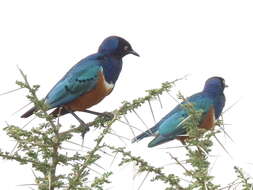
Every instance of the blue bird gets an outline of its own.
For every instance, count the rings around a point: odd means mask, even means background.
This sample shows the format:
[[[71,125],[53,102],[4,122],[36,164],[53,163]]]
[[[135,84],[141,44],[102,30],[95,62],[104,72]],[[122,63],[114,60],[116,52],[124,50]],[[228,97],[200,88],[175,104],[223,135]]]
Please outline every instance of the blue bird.
[[[86,110],[90,107],[98,103],[105,97],[110,94],[114,87],[117,80],[122,69],[122,59],[125,55],[130,54],[134,55],[139,56],[139,54],[133,50],[129,42],[124,39],[120,37],[114,36],[110,36],[103,41],[99,48],[97,53],[90,55],[79,62],[71,68],[59,82],[51,89],[47,95],[44,100],[50,110],[51,109],[56,108],[51,114],[55,116],[59,116],[68,113],[74,114],[75,117],[80,121],[77,117],[73,112],[78,111],[85,111],[97,114],[99,113]],[[23,118],[27,118],[35,112],[37,108],[33,107],[21,116]]]
[[[184,142],[185,138],[187,138],[187,133],[186,129],[183,124],[187,119],[189,115],[187,110],[182,105],[190,102],[195,110],[201,110],[202,116],[201,114],[200,122],[198,127],[208,129],[210,129],[214,127],[215,122],[220,116],[225,105],[225,96],[223,92],[225,87],[227,87],[223,78],[219,77],[212,77],[207,80],[204,87],[203,91],[195,94],[190,97],[185,101],[178,105],[170,112],[157,123],[156,125],[133,139],[132,142],[139,141],[146,137],[155,136],[155,137],[148,145],[148,147],[153,147],[172,140],[177,139],[182,141],[180,142]]]

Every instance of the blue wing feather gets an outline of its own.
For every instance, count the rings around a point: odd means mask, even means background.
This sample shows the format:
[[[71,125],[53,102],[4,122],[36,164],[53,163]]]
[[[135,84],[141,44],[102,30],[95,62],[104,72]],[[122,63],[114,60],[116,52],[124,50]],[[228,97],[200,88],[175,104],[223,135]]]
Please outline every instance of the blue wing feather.
[[[186,104],[188,102],[192,103],[194,107],[195,110],[202,110],[203,112],[202,116],[203,115],[205,115],[213,105],[213,100],[205,94],[203,92],[194,95],[188,98],[188,101],[183,102],[181,105],[179,105],[174,109],[169,114],[165,116],[161,123],[159,125],[159,134],[163,135],[164,136],[179,135],[181,134],[175,134],[173,133],[178,130],[176,129],[182,127],[182,125],[180,123],[188,117],[188,113],[187,113],[186,109],[181,106],[182,104]]]
[[[146,137],[156,134],[156,138],[152,140],[149,144],[149,147],[152,147],[162,143],[165,142],[175,139],[176,137],[180,135],[184,135],[186,133],[186,129],[180,123],[188,117],[188,113],[187,112],[182,106],[182,104],[186,104],[188,102],[192,103],[194,107],[196,110],[200,110],[200,108],[203,112],[203,117],[213,105],[214,104],[214,100],[207,94],[203,92],[200,92],[190,97],[185,101],[178,105],[170,112],[155,125],[155,126],[136,137],[133,141],[134,142],[138,140],[140,140]],[[150,131],[151,129],[152,133],[151,135]]]
[[[92,55],[82,60],[71,68],[67,74],[56,84],[48,94],[45,99],[47,104],[52,108],[64,105],[64,104],[68,103],[77,98],[83,94],[90,91],[91,90],[95,87],[98,79],[98,73],[102,71],[103,71],[103,69],[101,65],[101,61],[97,60],[97,56]]]

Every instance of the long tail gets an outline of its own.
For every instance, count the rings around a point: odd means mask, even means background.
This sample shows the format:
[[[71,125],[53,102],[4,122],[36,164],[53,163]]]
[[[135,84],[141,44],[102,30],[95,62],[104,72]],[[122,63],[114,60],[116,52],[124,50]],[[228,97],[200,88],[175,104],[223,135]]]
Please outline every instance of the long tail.
[[[151,148],[155,146],[159,145],[172,140],[176,138],[174,136],[170,137],[165,137],[160,135],[156,137],[148,144],[149,149],[150,148]]]
[[[21,114],[21,118],[27,118],[33,114],[35,111],[36,113],[36,109],[37,108],[33,107],[30,109],[22,115]]]
[[[55,118],[59,116],[66,115],[64,114],[70,113],[64,109],[64,108],[60,110],[60,108],[57,108],[53,110],[50,114],[51,115],[55,117]],[[37,111],[35,107],[33,107],[30,109],[22,115],[21,114],[21,118],[27,118],[33,114]]]
[[[38,112],[37,111],[36,107],[33,107],[30,109],[22,115],[21,114],[21,118],[27,118],[34,114],[34,112]],[[27,106],[27,105],[22,108],[20,110]],[[44,101],[44,99],[41,100]],[[28,104],[29,105],[31,102]]]
[[[62,108],[59,108],[59,107],[55,109],[49,114],[55,117],[61,116],[69,113],[66,109]]]
[[[149,137],[155,135],[156,130],[157,132],[158,126],[155,126],[153,127],[148,130],[144,132],[132,139],[132,143],[134,143],[134,142],[142,140],[144,138]]]

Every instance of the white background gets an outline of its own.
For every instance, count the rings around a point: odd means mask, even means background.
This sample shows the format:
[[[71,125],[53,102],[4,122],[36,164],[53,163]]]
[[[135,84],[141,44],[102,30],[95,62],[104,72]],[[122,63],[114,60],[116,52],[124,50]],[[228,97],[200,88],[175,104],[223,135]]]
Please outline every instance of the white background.
[[[174,91],[174,95],[180,90],[184,95],[188,96],[201,90],[206,79],[212,76],[222,76],[230,87],[225,92],[227,99],[226,109],[240,98],[239,103],[224,114],[225,123],[230,124],[226,126],[226,131],[232,136],[234,143],[222,134],[218,137],[224,144],[232,156],[233,160],[217,145],[214,154],[218,156],[211,173],[217,177],[216,182],[225,184],[235,179],[232,167],[237,165],[243,168],[249,175],[253,173],[252,135],[253,131],[252,124],[252,70],[251,66],[253,62],[253,1],[230,1],[215,0],[211,1],[167,1],[129,0],[125,1],[115,0],[100,1],[96,0],[84,1],[46,0],[42,1],[28,0],[17,1],[11,0],[0,0],[0,82],[0,93],[16,88],[15,81],[21,78],[16,67],[17,64],[28,76],[30,82],[34,84],[40,84],[39,97],[43,97],[50,89],[65,73],[69,68],[85,56],[95,52],[104,38],[111,35],[118,35],[127,39],[141,56],[140,58],[130,55],[124,58],[124,64],[122,72],[113,93],[93,109],[97,111],[109,111],[118,107],[123,100],[129,100],[144,95],[144,90],[159,87],[161,82],[174,80],[188,74],[188,78],[178,83]],[[22,184],[33,183],[33,176],[30,167],[20,166],[14,162],[0,160],[0,169],[1,189],[28,189],[27,185],[23,187],[16,186]],[[0,96],[1,114],[1,129],[5,126],[5,121],[11,124],[17,124],[21,126],[29,120],[18,119],[21,112],[15,115],[11,115],[17,110],[28,102],[24,97],[26,91],[21,91],[4,96]],[[144,156],[153,164],[157,166],[172,162],[166,150],[158,148],[150,149],[146,148],[150,138],[133,145],[127,142],[127,147],[131,150]],[[131,179],[135,172],[130,169],[116,167],[117,175],[113,177],[112,189],[137,189],[143,176]],[[0,146],[2,150],[11,150],[14,143],[6,136],[4,132],[0,131]],[[146,181],[142,189],[165,187],[161,184],[156,184]],[[169,103],[164,112],[165,113],[175,106],[175,102],[166,96]],[[163,146],[179,146],[180,142],[172,142]],[[149,116],[144,116],[151,128],[153,124]],[[71,123],[77,122],[70,117],[66,116],[65,120]],[[158,113],[157,119],[163,117],[158,108]],[[125,137],[132,138],[130,131]]]

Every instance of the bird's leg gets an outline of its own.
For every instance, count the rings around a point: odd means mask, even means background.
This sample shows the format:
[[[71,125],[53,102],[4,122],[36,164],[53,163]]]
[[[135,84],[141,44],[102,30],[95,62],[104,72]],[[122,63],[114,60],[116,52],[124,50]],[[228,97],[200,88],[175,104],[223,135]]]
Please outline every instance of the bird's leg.
[[[81,111],[84,112],[99,116],[107,117],[110,121],[111,120],[114,118],[114,114],[110,112],[104,112],[102,113],[89,110],[85,110]]]
[[[179,136],[175,138],[180,141],[183,145],[186,145],[186,140],[189,138],[186,136]]]
[[[64,108],[70,113],[70,114],[76,118],[82,127],[84,127],[84,130],[81,135],[82,137],[83,139],[84,137],[84,136],[89,130],[89,126],[87,126],[87,124],[75,114],[72,110]]]

